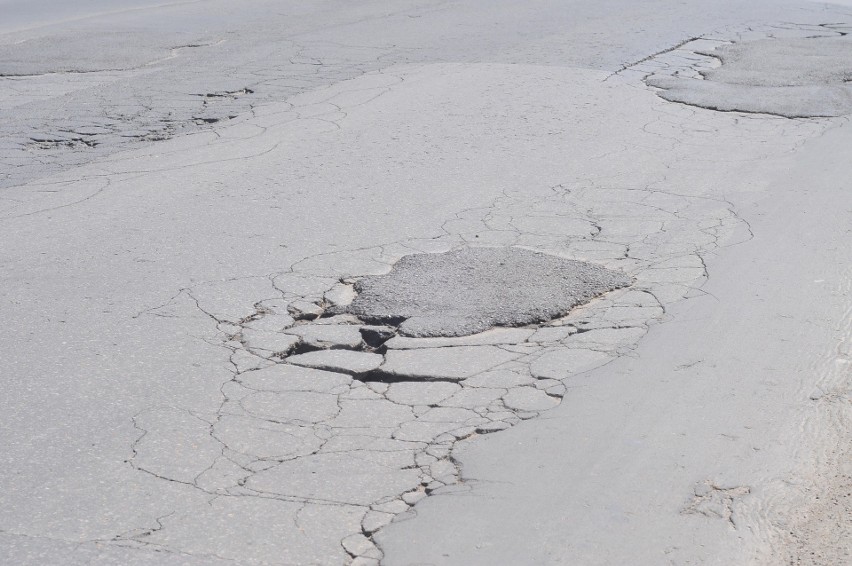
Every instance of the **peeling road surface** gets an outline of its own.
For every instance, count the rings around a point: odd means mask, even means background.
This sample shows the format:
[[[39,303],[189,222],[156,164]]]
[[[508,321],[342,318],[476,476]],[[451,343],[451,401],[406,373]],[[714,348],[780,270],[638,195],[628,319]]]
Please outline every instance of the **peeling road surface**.
[[[0,0],[0,509],[0,565],[568,565],[673,564],[841,565],[852,561],[852,2],[691,0],[681,2],[474,0],[292,1],[270,0]]]

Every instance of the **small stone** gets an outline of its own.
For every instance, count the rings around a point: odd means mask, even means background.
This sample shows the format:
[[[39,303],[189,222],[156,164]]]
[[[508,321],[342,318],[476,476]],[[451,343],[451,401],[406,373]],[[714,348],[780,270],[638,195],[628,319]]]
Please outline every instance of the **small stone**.
[[[520,411],[540,411],[549,409],[559,404],[559,400],[549,396],[543,391],[529,387],[523,387],[512,390],[503,397],[503,402],[508,407]]]
[[[289,357],[286,361],[292,364],[331,371],[336,371],[356,375],[366,373],[379,367],[385,359],[379,354],[341,350],[325,350],[305,353]]]
[[[380,563],[378,559],[363,557],[365,556],[359,556],[354,558],[350,564],[350,566],[380,566]]]

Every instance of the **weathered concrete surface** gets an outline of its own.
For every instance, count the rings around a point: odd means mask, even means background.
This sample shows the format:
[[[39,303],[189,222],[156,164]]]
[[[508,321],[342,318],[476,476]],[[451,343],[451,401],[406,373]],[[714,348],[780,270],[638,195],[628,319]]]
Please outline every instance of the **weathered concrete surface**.
[[[697,75],[708,63],[688,37],[754,41],[848,18],[840,8],[796,2],[519,2],[226,2],[118,2],[89,2],[34,12],[32,3],[4,0],[1,45],[18,76],[0,77],[0,262],[4,267],[0,289],[0,373],[5,391],[0,400],[0,563],[373,564],[382,557],[376,533],[438,494],[460,489],[454,446],[462,439],[503,432],[575,397],[587,371],[640,363],[645,333],[683,323],[673,306],[706,295],[710,259],[747,246],[773,171],[786,172],[802,149],[845,120],[803,120],[714,112],[663,100],[641,80],[650,72]],[[349,302],[358,279],[387,273],[406,255],[462,251],[473,246],[529,249],[602,266],[635,280],[558,319],[522,328],[509,340],[487,332],[455,342],[406,343],[394,328],[376,328],[349,314],[328,316]],[[647,496],[662,488],[689,495],[684,509],[726,516],[735,498],[759,509],[781,499],[765,496],[758,482],[733,485],[660,467],[635,490]],[[780,429],[761,428],[765,445],[813,446],[836,461],[800,455],[782,460],[806,468],[789,474],[801,487],[818,490],[838,474],[843,439],[819,421],[810,435],[789,441]],[[613,394],[581,395],[586,412],[619,424],[644,397],[623,396],[607,372],[593,373]],[[651,403],[654,412],[710,435],[709,421],[695,422],[671,381]],[[322,364],[319,369],[290,364],[299,355],[328,360],[342,355],[370,361],[371,371]],[[814,415],[842,417],[844,374],[837,375]],[[545,463],[576,475],[593,463],[594,451],[564,452]],[[802,416],[770,395],[753,395],[754,406],[796,426]],[[670,525],[673,533],[695,517],[662,506],[647,510],[645,523]],[[428,372],[383,372],[382,365],[400,355],[429,360]],[[556,553],[576,542],[558,529],[561,506],[543,506],[535,512],[563,540]],[[618,485],[636,452],[617,465],[594,468],[602,482]],[[747,473],[755,452],[748,448],[725,462],[725,474]],[[716,546],[686,545],[683,560],[713,559]],[[693,460],[703,458],[704,445],[674,444]],[[744,548],[762,544],[762,537],[737,530]],[[744,269],[742,285],[758,286],[761,272]],[[719,524],[708,520],[695,536],[713,538]],[[796,543],[782,538],[770,550],[781,556]],[[384,535],[389,561],[406,561]],[[830,273],[815,253],[805,269]],[[819,512],[810,502],[795,501],[785,508]],[[694,341],[711,345],[709,328],[700,327]],[[809,522],[797,532],[820,532],[826,522]],[[825,342],[817,336],[803,348],[813,353]],[[813,171],[834,175],[827,163],[812,163]],[[780,243],[779,226],[760,235]],[[830,211],[845,211],[840,192]]]

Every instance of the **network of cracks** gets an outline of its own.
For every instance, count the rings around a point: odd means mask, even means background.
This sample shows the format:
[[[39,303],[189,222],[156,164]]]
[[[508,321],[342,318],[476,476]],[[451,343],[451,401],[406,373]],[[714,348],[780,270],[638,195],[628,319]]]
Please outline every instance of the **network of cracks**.
[[[133,419],[139,432],[129,463],[142,472],[193,487],[218,498],[251,498],[290,504],[303,515],[329,510],[325,530],[341,533],[341,546],[353,564],[376,564],[383,556],[371,536],[389,522],[409,517],[416,502],[428,495],[470,488],[452,454],[456,442],[503,430],[557,406],[571,387],[571,379],[631,353],[652,324],[665,317],[665,306],[698,293],[705,273],[703,254],[750,237],[748,228],[726,201],[647,190],[554,187],[539,197],[506,195],[490,206],[460,213],[443,225],[446,236],[310,257],[270,277],[211,283],[182,291],[179,296],[191,301],[215,323],[229,356],[232,378],[221,385],[222,403],[216,415],[191,415],[177,408],[151,408]],[[387,289],[411,291],[414,303],[425,300],[431,289],[413,268],[409,287],[393,280],[394,267],[445,257],[464,272],[465,262],[485,254],[498,265],[506,256],[555,262],[575,273],[585,273],[563,298],[545,292],[561,309],[543,313],[516,299],[536,295],[537,274],[519,271],[526,283],[504,298],[507,306],[517,300],[514,324],[465,333],[457,330],[478,315],[447,308],[444,318],[407,328],[404,323],[413,316],[395,316],[393,309],[368,317],[357,291]],[[126,542],[168,547],[179,522],[196,518],[163,517],[163,528]],[[221,297],[256,295],[250,307],[235,308]],[[480,283],[486,307],[500,293]],[[674,233],[680,243],[659,244]],[[508,273],[518,274],[513,261],[507,261]],[[486,273],[474,273],[471,280],[487,280]],[[537,224],[539,233],[527,232],[530,222]],[[189,454],[173,449],[191,444]],[[175,462],[176,452],[184,453],[184,461]]]
[[[292,505],[296,527],[320,520],[353,565],[378,564],[383,554],[372,538],[385,524],[412,516],[414,505],[425,496],[470,488],[452,454],[456,443],[505,429],[557,406],[577,376],[632,353],[651,325],[665,318],[667,305],[702,293],[701,285],[708,275],[703,257],[721,247],[750,239],[749,227],[724,198],[677,193],[650,187],[565,186],[534,194],[505,194],[489,206],[461,212],[442,226],[443,236],[310,257],[267,277],[205,284],[180,292],[215,323],[228,354],[232,377],[221,385],[222,403],[216,415],[190,415],[176,408],[151,408],[133,419],[139,432],[129,464],[161,479],[182,483],[219,498],[250,498]],[[447,320],[412,323],[419,313],[366,309],[364,297],[382,278],[419,257],[461,257],[482,252],[540,255],[599,267],[606,280],[580,299],[544,314],[540,312],[508,321],[449,308]],[[786,112],[786,84],[760,84],[760,80],[710,73],[723,60],[747,62],[756,55],[731,39],[697,38],[615,73],[626,80],[643,79],[663,97],[704,107],[793,117],[838,115],[807,108]],[[795,42],[793,52],[808,54],[808,40],[846,40],[840,24],[755,30],[755,39],[777,44],[754,48],[781,64],[784,42]],[[747,486],[719,488],[709,483],[698,487],[682,512],[731,519],[733,500],[750,492]],[[684,81],[709,83],[717,79],[729,90],[700,93],[733,101],[731,107],[678,95]],[[132,538],[134,543],[168,547],[170,529],[180,529],[177,517],[164,517],[158,528]],[[832,49],[832,72],[813,80],[829,83],[828,90],[848,87],[843,63],[846,43]],[[756,100],[754,89],[776,89],[765,107],[745,107],[729,94],[746,92],[743,99]],[[441,293],[415,277],[410,291],[424,302]],[[234,310],[220,299],[235,293],[251,298],[249,307]],[[193,452],[177,465],[167,445],[192,444]],[[818,87],[807,104],[824,104],[826,90]],[[765,127],[788,127],[774,120]],[[186,524],[204,519],[185,516]]]

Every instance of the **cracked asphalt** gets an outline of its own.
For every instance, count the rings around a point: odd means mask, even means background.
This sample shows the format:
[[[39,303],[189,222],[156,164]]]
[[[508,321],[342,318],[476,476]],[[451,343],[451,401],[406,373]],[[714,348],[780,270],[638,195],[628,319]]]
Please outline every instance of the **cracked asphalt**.
[[[850,111],[848,44],[852,6],[806,2],[606,2],[531,3],[514,0],[342,2],[96,0],[46,11],[21,0],[0,0],[0,310],[2,314],[0,424],[0,562],[11,564],[686,564],[842,564],[849,558],[850,363]]]

